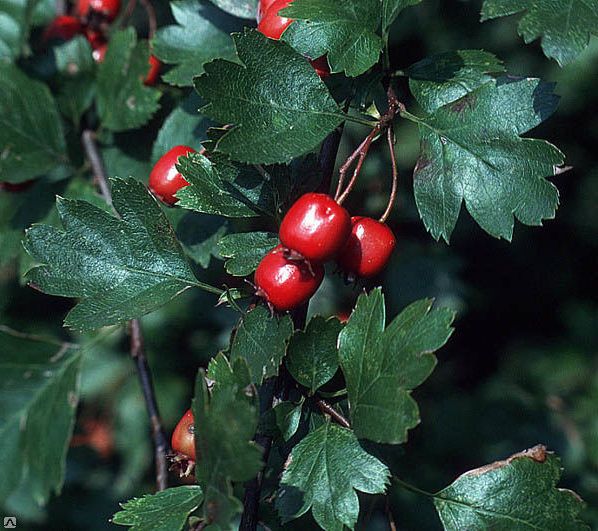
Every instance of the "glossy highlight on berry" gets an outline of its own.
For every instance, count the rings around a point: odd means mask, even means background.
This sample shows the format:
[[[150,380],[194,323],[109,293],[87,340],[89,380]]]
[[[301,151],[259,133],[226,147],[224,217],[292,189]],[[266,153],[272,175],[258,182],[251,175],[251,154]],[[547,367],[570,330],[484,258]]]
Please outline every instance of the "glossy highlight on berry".
[[[161,157],[154,166],[150,174],[149,181],[149,188],[155,196],[166,204],[172,206],[178,201],[175,195],[177,191],[189,184],[175,167],[180,157],[196,151],[192,148],[187,146],[175,146]]]

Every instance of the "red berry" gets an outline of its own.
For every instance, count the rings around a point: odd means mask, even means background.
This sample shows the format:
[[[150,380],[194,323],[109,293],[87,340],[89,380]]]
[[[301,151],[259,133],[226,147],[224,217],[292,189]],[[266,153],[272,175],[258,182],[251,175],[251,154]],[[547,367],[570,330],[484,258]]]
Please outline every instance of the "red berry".
[[[309,61],[312,66],[315,70],[318,76],[322,79],[326,77],[330,76],[330,68],[326,56],[322,56],[318,58]]]
[[[25,190],[34,184],[34,180],[30,180],[19,183],[0,182],[0,191],[4,191],[13,193],[17,193]]]
[[[104,61],[108,46],[107,42],[102,42],[100,43],[99,43],[95,46],[93,46],[92,56],[94,60],[98,63],[100,63]]]
[[[279,245],[265,256],[259,264],[254,277],[258,295],[263,297],[276,311],[284,311],[291,310],[308,301],[317,290],[323,280],[324,268],[319,264],[314,264],[310,267],[305,261],[288,259],[285,255],[286,251],[283,246]]]
[[[45,43],[51,40],[62,40],[67,41],[73,38],[74,36],[83,32],[83,27],[79,19],[71,16],[58,16],[47,26],[43,33],[42,39]]]
[[[308,193],[299,198],[289,210],[282,221],[280,229],[280,240],[284,246],[301,254],[305,259],[315,262],[324,262],[335,257],[346,242],[351,230],[351,223],[349,215],[346,210],[328,195],[319,193]]]
[[[257,17],[256,18],[258,23],[260,22],[264,15],[268,10],[269,8],[276,0],[259,0],[257,13]]]
[[[394,249],[396,242],[395,236],[387,225],[371,218],[355,216],[351,218],[352,226],[351,234],[345,246],[338,257],[338,265],[346,272],[361,277],[371,277],[377,275],[384,269],[390,258]]]
[[[181,454],[194,461],[196,460],[195,442],[194,435],[194,419],[192,410],[190,408],[183,416],[178,423],[172,435],[171,445],[173,450]]]
[[[161,157],[154,166],[150,174],[149,181],[149,187],[156,197],[165,203],[171,206],[177,202],[175,195],[176,192],[189,184],[179,172],[176,167],[179,157],[184,156],[191,152],[195,152],[195,150],[187,146],[175,146]]]
[[[289,18],[277,15],[279,11],[291,4],[292,0],[274,0],[264,14],[258,25],[258,30],[267,37],[277,40],[279,39],[283,33],[294,20]]]
[[[98,13],[107,19],[108,22],[113,21],[117,16],[120,10],[120,0],[78,0],[76,8],[76,12],[79,17],[86,18],[90,16],[94,13]]]
[[[154,55],[150,55],[149,59],[149,63],[150,67],[143,83],[148,86],[152,86],[156,84],[161,68],[161,62]]]

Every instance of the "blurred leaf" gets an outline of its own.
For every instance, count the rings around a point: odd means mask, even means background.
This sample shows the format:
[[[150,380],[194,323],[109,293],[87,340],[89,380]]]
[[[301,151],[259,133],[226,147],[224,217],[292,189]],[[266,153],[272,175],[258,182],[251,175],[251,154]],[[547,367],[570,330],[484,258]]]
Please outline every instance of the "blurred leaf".
[[[490,529],[501,531],[513,531],[535,529],[567,531],[590,529],[577,518],[583,506],[583,502],[573,491],[555,488],[561,474],[560,460],[546,451],[545,447],[538,445],[533,448],[514,455],[503,461],[499,461],[465,473],[449,486],[435,495],[434,503],[446,530],[484,531]]]
[[[0,343],[3,347],[0,362],[0,449],[0,499],[4,502],[22,481],[27,483],[29,493],[39,505],[45,504],[51,493],[59,494],[64,480],[66,453],[73,428],[78,396],[78,383],[81,355],[74,345],[19,333],[0,325]]]
[[[418,5],[423,0],[382,0],[382,26],[384,30],[389,29],[392,24],[403,10],[410,6]]]
[[[209,14],[198,0],[183,0],[171,3],[172,14],[177,24],[160,28],[152,42],[152,52],[164,63],[177,65],[163,76],[164,81],[177,86],[191,86],[193,82],[193,77],[203,73],[203,64],[217,58],[225,58],[234,60],[235,55],[232,41],[229,35],[208,18]]]
[[[598,34],[598,4],[593,0],[553,0],[549,2],[538,2],[534,0],[485,0],[482,8],[481,19],[483,21],[525,12],[518,25],[518,31],[526,43],[542,38],[542,47],[546,56],[555,59],[561,67],[572,61],[589,45],[590,37]]]
[[[57,206],[65,231],[46,225],[35,225],[27,231],[26,250],[40,264],[28,272],[27,278],[29,282],[45,292],[55,295],[82,298],[66,318],[65,325],[80,330],[88,330],[122,322],[149,313],[192,286],[217,290],[197,282],[191,271],[173,231],[159,207],[141,183],[131,178],[124,180],[116,178],[112,182],[115,208],[121,216],[121,220],[86,202],[58,198]]]
[[[337,345],[338,336],[344,326],[335,318],[326,319],[320,316],[312,318],[304,331],[299,331],[294,334],[289,344],[288,353],[285,363],[289,371],[296,381],[309,389],[312,394],[320,387],[329,381],[336,374],[339,365]]]
[[[414,174],[414,188],[417,205],[424,224],[435,239],[443,238],[448,242],[457,221],[462,201],[476,222],[492,236],[511,240],[514,226],[514,218],[527,225],[541,225],[543,220],[553,218],[558,204],[558,190],[545,177],[554,175],[558,166],[564,163],[564,156],[557,148],[545,141],[519,137],[541,123],[555,111],[559,99],[553,94],[553,86],[531,78],[502,78],[485,84],[455,102],[440,108],[423,119],[410,117],[419,124],[421,140],[421,152]]]
[[[432,300],[417,301],[406,308],[385,328],[385,310],[383,292],[378,288],[366,295],[361,295],[349,320],[339,337],[339,348],[340,364],[346,380],[352,427],[357,437],[383,443],[396,444],[407,441],[407,431],[420,423],[418,405],[411,396],[411,391],[429,377],[437,362],[433,352],[445,345],[452,332],[453,311],[443,308],[431,310]]]
[[[411,91],[425,111],[430,113],[445,105],[454,102],[488,82],[494,79],[490,74],[505,72],[504,64],[492,54],[481,50],[458,50],[460,51],[447,52],[432,56],[415,63],[407,69],[406,73],[409,77],[409,86]]]
[[[221,9],[232,15],[242,18],[255,20],[257,13],[258,0],[209,0]]]
[[[262,176],[257,169],[249,166],[235,165],[222,155],[213,154],[208,158],[198,153],[192,153],[185,157],[180,157],[177,166],[180,172],[190,184],[177,192],[178,206],[203,213],[236,218],[257,216],[262,214],[273,215],[273,195],[271,186]]]
[[[47,86],[26,76],[17,67],[0,63],[0,135],[1,154],[0,159],[0,181],[19,183],[39,176],[57,167],[68,163],[62,123],[53,98]]]
[[[27,40],[35,9],[40,0],[0,0],[0,62],[15,61],[22,53]]]
[[[216,143],[217,150],[227,153],[235,160],[248,163],[265,164],[287,162],[298,156],[313,150],[345,117],[309,63],[300,55],[283,43],[266,38],[257,31],[246,29],[243,34],[235,34],[233,38],[241,64],[219,59],[205,65],[205,73],[195,80],[195,88],[207,104],[201,109],[202,113],[220,123],[234,124]]]
[[[282,518],[287,521],[303,515],[311,508],[314,518],[320,526],[328,531],[342,531],[345,526],[354,529],[359,513],[359,501],[356,490],[372,494],[384,493],[388,483],[389,471],[385,465],[376,458],[363,450],[353,432],[331,423],[326,423],[303,439],[292,451],[288,465],[282,475],[280,491],[276,501],[276,506]]]
[[[146,495],[141,498],[135,498],[120,505],[123,510],[116,513],[112,519],[113,524],[131,527],[131,531],[179,531],[184,527],[191,512],[198,508],[204,498],[200,486],[179,486],[150,495]]]
[[[252,383],[261,384],[264,379],[278,374],[278,369],[286,352],[288,342],[293,332],[293,324],[289,314],[279,317],[271,316],[267,308],[263,306],[258,306],[246,314],[241,321],[236,332],[231,348],[231,361],[241,357],[246,360],[251,373]]]
[[[221,256],[228,258],[225,265],[226,271],[233,276],[247,276],[254,272],[262,258],[272,249],[280,243],[277,235],[273,233],[263,232],[251,232],[249,233],[243,233],[231,234],[224,237],[218,242],[218,249]]]
[[[124,131],[138,128],[147,123],[159,108],[160,91],[144,85],[143,81],[147,75],[149,56],[149,47],[147,41],[137,42],[136,31],[132,27],[125,30],[115,32],[111,37],[104,61],[100,63],[97,80],[98,84],[97,106],[100,119],[103,127],[112,131]]]
[[[332,72],[343,72],[348,76],[357,77],[378,62],[383,43],[381,38],[376,34],[380,21],[380,0],[337,0],[333,2],[326,0],[302,0],[292,4],[287,8],[281,11],[282,15],[287,16],[296,20],[283,34],[283,39],[301,53],[313,59],[326,55]]]

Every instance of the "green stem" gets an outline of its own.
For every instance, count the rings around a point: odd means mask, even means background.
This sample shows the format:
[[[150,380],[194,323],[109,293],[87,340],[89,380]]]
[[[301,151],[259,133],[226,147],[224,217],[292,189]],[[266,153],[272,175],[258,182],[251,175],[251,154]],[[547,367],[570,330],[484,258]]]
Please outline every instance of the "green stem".
[[[412,114],[405,110],[401,110],[399,114],[403,118],[415,123],[422,123],[422,119]]]
[[[396,476],[392,474],[392,480],[399,486],[416,494],[432,498],[438,497],[434,494],[423,490],[402,480]]]
[[[374,128],[377,124],[379,122],[364,119],[354,116],[347,114],[344,115],[346,121],[347,121],[367,126],[367,127]]]
[[[206,283],[204,283],[200,281],[196,281],[194,282],[189,282],[189,284],[193,286],[201,289],[207,292],[215,294],[220,296],[221,295],[226,291]]]

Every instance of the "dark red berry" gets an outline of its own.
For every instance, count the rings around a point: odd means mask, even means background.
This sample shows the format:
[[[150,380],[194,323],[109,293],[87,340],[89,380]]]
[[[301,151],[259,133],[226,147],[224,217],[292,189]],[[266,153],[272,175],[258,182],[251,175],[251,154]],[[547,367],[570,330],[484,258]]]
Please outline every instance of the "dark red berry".
[[[289,259],[283,246],[279,245],[265,256],[259,264],[254,277],[258,295],[262,297],[277,311],[287,311],[296,308],[309,300],[317,290],[323,280],[324,268],[319,264],[308,265],[305,261]]]
[[[192,410],[190,408],[179,421],[172,435],[171,445],[173,450],[193,461],[195,461],[196,457],[194,433],[194,418]]]
[[[171,206],[177,202],[175,195],[177,191],[189,184],[179,172],[176,167],[179,157],[188,155],[187,154],[196,151],[192,148],[187,146],[175,146],[161,157],[154,166],[150,174],[149,181],[149,187],[156,197],[165,203]]]
[[[8,192],[15,193],[21,192],[32,186],[35,181],[33,180],[30,180],[19,183],[0,182],[0,191],[4,191]]]
[[[277,40],[279,39],[283,33],[294,20],[289,18],[278,15],[278,12],[291,4],[292,0],[274,0],[265,12],[258,25],[258,30],[267,37]]]
[[[330,76],[330,68],[326,56],[322,56],[320,57],[309,61],[312,66],[315,70],[318,76],[322,79]]]
[[[314,193],[308,193],[299,198],[288,211],[281,224],[280,231],[280,240],[284,246],[302,255],[305,259],[315,262],[324,262],[335,257],[345,243],[351,231],[351,222],[348,212],[332,198],[326,194]]]
[[[53,40],[60,40],[67,41],[79,34],[83,33],[83,26],[79,20],[73,16],[57,16],[46,28],[43,33],[42,40],[46,42]]]
[[[112,22],[117,17],[121,7],[120,0],[78,0],[76,7],[76,12],[78,16],[84,19],[90,17],[93,13],[99,14],[104,17],[108,22]]]
[[[372,218],[355,216],[351,218],[352,227],[350,236],[345,246],[338,257],[338,263],[342,270],[350,274],[360,277],[371,277],[380,273],[387,264],[395,247],[396,241],[394,234],[387,225]]]
[[[144,85],[151,86],[155,85],[158,79],[161,68],[161,62],[154,55],[150,55],[149,59],[149,63],[150,67],[148,71],[147,75],[144,81]]]

